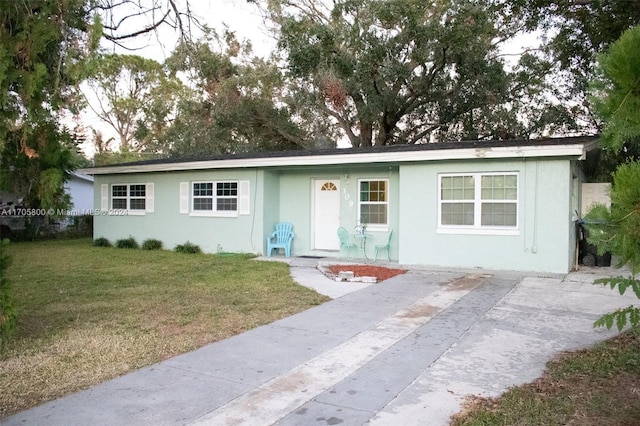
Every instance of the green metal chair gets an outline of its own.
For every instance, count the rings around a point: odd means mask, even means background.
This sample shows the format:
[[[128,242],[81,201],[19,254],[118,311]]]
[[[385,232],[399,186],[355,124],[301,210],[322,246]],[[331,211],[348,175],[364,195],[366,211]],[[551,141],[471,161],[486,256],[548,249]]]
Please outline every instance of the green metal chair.
[[[379,245],[375,245],[375,253],[374,262],[377,261],[377,257],[380,250],[386,250],[387,254],[388,261],[391,261],[390,256],[390,245],[393,231],[392,229],[389,233],[387,243],[385,244]]]
[[[294,234],[292,230],[293,226],[291,223],[286,222],[282,222],[275,225],[275,230],[270,237],[267,237],[267,256],[271,257],[272,250],[281,248],[284,249],[286,257],[290,257],[291,253],[291,244]]]
[[[340,241],[340,250],[346,249],[347,255],[347,259],[350,260],[353,258],[350,255],[352,249],[357,251],[358,247],[355,243],[351,242],[349,232],[343,227],[339,227],[337,231],[338,236]]]

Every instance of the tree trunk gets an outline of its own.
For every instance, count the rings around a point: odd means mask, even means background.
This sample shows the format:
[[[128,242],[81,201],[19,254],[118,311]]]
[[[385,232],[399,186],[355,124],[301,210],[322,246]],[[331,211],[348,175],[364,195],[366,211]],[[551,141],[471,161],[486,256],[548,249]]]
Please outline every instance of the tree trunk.
[[[360,120],[360,128],[359,147],[372,146],[373,140],[373,128],[372,123],[366,121]]]

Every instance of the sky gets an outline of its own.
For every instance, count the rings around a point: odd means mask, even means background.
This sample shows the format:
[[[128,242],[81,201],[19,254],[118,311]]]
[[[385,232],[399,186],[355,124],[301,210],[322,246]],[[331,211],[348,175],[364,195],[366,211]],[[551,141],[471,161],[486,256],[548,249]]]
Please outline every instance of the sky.
[[[225,23],[231,30],[235,32],[239,39],[247,39],[252,42],[255,53],[264,56],[268,55],[275,44],[268,36],[264,30],[264,26],[255,6],[247,3],[247,0],[190,0],[190,7],[195,17],[208,26],[221,31]],[[139,48],[134,53],[161,62],[169,56],[178,39],[177,32],[165,26],[161,28],[156,32],[127,43],[128,46]],[[116,49],[116,53],[126,53],[125,49]],[[179,4],[185,5],[186,0],[177,0]],[[194,39],[197,39],[200,32],[196,31]],[[139,21],[131,26],[140,25]],[[113,48],[105,45],[109,49]]]

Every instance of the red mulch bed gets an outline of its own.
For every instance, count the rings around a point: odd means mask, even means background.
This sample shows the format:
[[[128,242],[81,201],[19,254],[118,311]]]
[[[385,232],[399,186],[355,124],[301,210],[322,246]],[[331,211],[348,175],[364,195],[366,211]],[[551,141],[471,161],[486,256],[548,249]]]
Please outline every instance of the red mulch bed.
[[[407,272],[407,270],[390,268],[378,266],[364,265],[330,265],[328,268],[332,274],[337,275],[341,272],[346,271],[353,271],[356,277],[369,276],[375,276],[379,282]]]

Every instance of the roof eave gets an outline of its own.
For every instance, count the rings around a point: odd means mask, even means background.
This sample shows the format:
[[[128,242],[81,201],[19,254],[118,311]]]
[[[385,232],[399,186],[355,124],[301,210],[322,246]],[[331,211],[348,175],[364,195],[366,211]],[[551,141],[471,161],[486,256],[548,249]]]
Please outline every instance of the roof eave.
[[[312,155],[289,157],[272,157],[246,158],[179,162],[173,163],[108,166],[97,168],[82,169],[78,172],[93,175],[162,172],[214,169],[279,167],[384,163],[402,163],[426,161],[462,160],[483,159],[518,159],[548,157],[571,157],[581,160],[585,158],[586,152],[594,148],[597,141],[592,142],[556,145],[542,145],[495,147],[480,147],[456,149],[416,151],[382,152],[349,154]]]
[[[92,175],[91,177],[88,173],[83,173],[82,170],[94,170],[92,169],[81,169],[76,171],[72,171],[70,174],[80,180],[86,181],[92,183],[93,183],[94,179]]]

